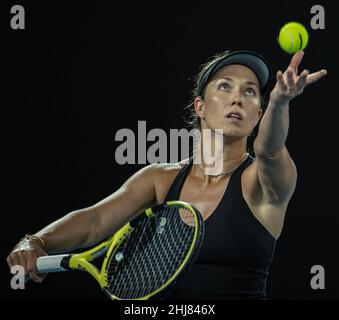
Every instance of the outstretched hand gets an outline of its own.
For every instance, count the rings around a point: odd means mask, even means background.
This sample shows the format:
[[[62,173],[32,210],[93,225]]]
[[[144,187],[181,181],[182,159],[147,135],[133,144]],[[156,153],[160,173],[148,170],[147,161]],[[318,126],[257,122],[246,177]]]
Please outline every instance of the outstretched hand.
[[[303,70],[298,76],[298,67],[301,62],[304,55],[304,51],[299,51],[294,54],[288,67],[283,74],[279,69],[276,76],[277,82],[271,93],[270,98],[270,102],[279,105],[288,103],[291,100],[302,93],[305,87],[317,81],[326,75],[327,71],[324,69],[310,74],[308,70]]]

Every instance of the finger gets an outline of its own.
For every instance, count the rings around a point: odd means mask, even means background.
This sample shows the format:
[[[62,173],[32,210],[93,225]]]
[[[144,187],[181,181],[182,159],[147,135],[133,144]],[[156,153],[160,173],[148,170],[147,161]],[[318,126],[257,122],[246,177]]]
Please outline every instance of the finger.
[[[45,274],[39,273],[38,274],[39,279],[40,277],[40,282],[41,282],[45,279],[48,274],[49,273],[43,273]]]
[[[18,254],[16,252],[15,254],[11,254],[9,257],[9,258],[11,261],[11,268],[17,265],[20,265],[20,259]]]
[[[296,86],[298,91],[302,91],[304,88],[306,84],[307,76],[309,75],[309,71],[308,70],[304,70],[300,75],[296,83]]]
[[[37,272],[35,264],[35,259],[31,256],[32,257],[28,257],[26,265],[26,269],[27,273],[31,279],[35,282],[40,282],[40,280],[37,274]]]
[[[38,275],[35,270],[36,269],[34,269],[30,267],[28,267],[27,272],[30,278],[31,279],[35,282],[40,283],[42,282],[42,280]]]
[[[295,86],[295,84],[293,78],[293,69],[292,69],[289,67],[286,73],[287,82],[287,86],[289,89],[293,89]]]
[[[27,274],[26,265],[26,260],[24,256],[24,255],[19,252],[18,255],[18,265],[22,266],[24,268],[25,274],[25,275]]]
[[[7,259],[7,263],[10,269],[11,269],[14,264],[13,262],[13,258],[12,258],[11,254],[7,257],[6,261]]]
[[[307,78],[306,82],[306,86],[311,84],[317,81],[323,77],[327,74],[327,70],[323,69],[324,70],[321,70],[317,72],[310,74]]]
[[[299,64],[300,64],[302,60],[304,55],[304,51],[300,50],[294,54],[289,65],[289,67],[293,69],[297,75],[298,72],[298,70]]]
[[[284,80],[282,71],[279,70],[277,73],[277,77],[276,75],[277,79],[278,87],[282,90],[287,90],[287,87]]]

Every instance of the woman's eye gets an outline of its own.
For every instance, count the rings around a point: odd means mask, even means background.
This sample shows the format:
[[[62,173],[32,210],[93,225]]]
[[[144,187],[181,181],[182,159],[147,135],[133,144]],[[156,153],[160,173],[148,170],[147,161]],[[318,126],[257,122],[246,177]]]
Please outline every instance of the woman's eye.
[[[247,88],[245,92],[246,92],[246,94],[255,96],[256,94],[255,90],[251,88]]]
[[[229,89],[230,87],[227,83],[223,83],[221,84],[220,84],[219,88],[224,91]]]

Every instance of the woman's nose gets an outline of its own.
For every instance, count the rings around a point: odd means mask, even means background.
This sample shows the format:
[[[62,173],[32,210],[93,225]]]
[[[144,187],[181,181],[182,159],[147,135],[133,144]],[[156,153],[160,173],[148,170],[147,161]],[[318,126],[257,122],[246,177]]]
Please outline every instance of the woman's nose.
[[[236,104],[237,105],[242,105],[243,101],[243,98],[241,94],[238,90],[235,90],[232,96],[232,105]]]

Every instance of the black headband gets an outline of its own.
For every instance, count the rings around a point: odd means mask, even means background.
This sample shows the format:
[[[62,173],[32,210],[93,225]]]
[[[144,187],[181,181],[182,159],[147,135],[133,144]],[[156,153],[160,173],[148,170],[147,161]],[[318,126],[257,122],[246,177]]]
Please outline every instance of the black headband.
[[[201,77],[198,86],[198,96],[202,95],[202,93],[207,83],[216,72],[227,65],[236,64],[244,65],[253,71],[257,77],[259,81],[260,87],[262,94],[267,88],[271,75],[271,68],[268,62],[260,55],[254,52],[246,50],[239,50],[241,51],[227,52],[223,56],[210,65]]]

